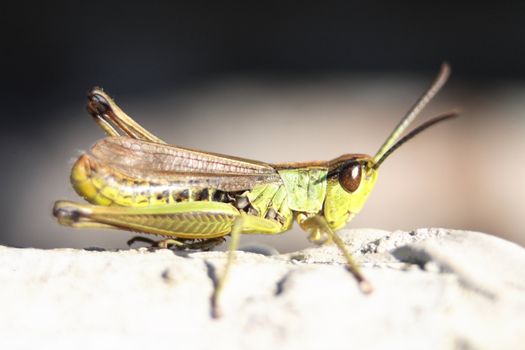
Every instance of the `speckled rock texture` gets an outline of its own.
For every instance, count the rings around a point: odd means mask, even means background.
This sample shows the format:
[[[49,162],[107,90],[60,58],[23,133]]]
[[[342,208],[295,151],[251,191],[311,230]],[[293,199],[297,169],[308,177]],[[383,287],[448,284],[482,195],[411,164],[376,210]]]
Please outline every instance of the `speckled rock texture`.
[[[0,247],[0,348],[87,349],[91,348],[134,349],[409,349],[519,349],[525,348],[525,248],[482,233],[441,229],[420,229],[410,232],[359,229],[340,232],[376,290],[370,295],[362,294],[343,264],[343,258],[334,245],[328,245],[287,254],[268,256],[240,251],[222,298],[223,317],[217,320],[210,318],[210,298],[217,273],[221,271],[226,257],[225,252],[175,252],[164,249],[152,251],[144,248],[121,251],[102,251],[63,249],[47,250]]]

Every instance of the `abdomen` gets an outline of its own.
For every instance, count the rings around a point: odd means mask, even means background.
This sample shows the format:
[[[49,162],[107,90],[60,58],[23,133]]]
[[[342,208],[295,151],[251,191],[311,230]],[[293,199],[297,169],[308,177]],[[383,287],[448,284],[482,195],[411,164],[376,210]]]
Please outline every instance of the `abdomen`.
[[[134,178],[120,172],[116,169],[100,163],[91,156],[84,154],[75,163],[71,172],[71,182],[76,192],[92,204],[107,206],[116,206],[137,207],[167,204],[189,201],[198,201],[209,200],[223,202],[231,201],[231,196],[226,192],[212,188],[203,183],[200,187],[197,179],[192,181],[189,177],[187,181],[170,182],[159,177],[154,177],[147,179]]]

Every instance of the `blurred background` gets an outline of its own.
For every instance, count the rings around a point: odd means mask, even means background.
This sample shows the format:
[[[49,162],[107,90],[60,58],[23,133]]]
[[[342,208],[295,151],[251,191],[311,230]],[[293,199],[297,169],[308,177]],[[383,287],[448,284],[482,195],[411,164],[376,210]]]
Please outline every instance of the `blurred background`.
[[[85,93],[94,85],[103,86],[131,116],[160,137],[174,144],[271,162],[325,160],[353,152],[374,154],[406,111],[433,79],[442,61],[449,61],[453,70],[451,80],[418,120],[459,107],[463,112],[461,118],[433,128],[401,148],[382,167],[377,185],[364,209],[348,227],[372,227],[390,230],[423,227],[444,227],[488,232],[524,245],[525,167],[525,2],[513,1],[472,5],[465,1],[441,1],[433,3],[380,1],[298,2],[282,0],[277,2],[209,1],[152,1],[141,5],[130,2],[94,1],[14,2],[2,11],[1,131],[2,187],[0,244],[25,247],[86,247],[123,248],[132,234],[115,231],[75,230],[59,226],[50,215],[55,199],[80,200],[69,185],[69,173],[73,160],[103,135],[85,111]],[[307,246],[306,235],[296,228],[291,233],[276,237],[244,236],[244,242],[259,241],[285,252]]]

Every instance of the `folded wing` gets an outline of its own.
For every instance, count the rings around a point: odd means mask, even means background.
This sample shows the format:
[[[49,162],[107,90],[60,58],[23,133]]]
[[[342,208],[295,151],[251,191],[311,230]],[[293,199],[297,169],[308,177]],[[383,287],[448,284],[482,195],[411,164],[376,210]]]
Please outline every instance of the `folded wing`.
[[[194,150],[124,137],[108,137],[96,143],[90,151],[91,155],[95,160],[124,174],[131,177],[148,181],[160,180],[164,181],[182,183],[195,186],[209,186],[224,191],[236,191],[252,189],[256,184],[275,183],[282,183],[281,178],[273,167],[266,163],[234,157]]]

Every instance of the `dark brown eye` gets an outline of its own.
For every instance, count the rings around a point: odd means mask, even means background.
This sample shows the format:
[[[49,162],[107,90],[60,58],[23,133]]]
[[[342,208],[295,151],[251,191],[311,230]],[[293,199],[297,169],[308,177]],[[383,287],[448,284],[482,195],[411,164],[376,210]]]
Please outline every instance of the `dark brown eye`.
[[[360,164],[353,163],[343,168],[339,174],[339,182],[344,189],[348,192],[353,193],[358,189],[361,182],[362,168]]]

